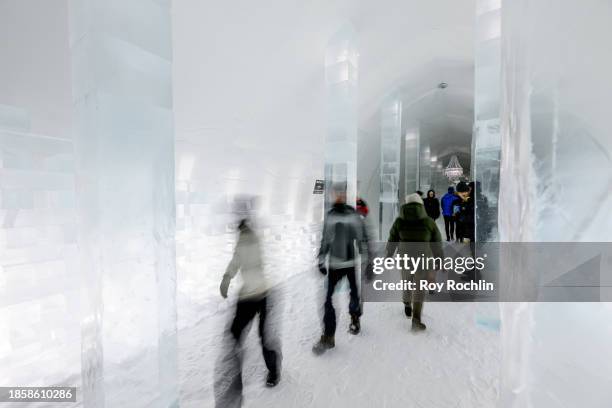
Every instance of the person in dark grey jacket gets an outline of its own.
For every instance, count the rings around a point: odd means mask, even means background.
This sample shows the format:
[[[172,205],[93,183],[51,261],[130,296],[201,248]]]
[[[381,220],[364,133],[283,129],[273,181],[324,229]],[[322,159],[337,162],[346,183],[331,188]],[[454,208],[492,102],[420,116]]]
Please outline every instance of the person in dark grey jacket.
[[[324,308],[324,331],[319,342],[313,347],[313,352],[320,354],[335,346],[336,316],[332,301],[335,286],[345,277],[349,280],[350,295],[349,312],[352,320],[348,331],[353,334],[358,334],[360,330],[360,319],[361,311],[356,272],[358,257],[356,249],[362,254],[362,265],[367,265],[368,253],[368,241],[366,227],[362,217],[350,206],[346,202],[346,187],[342,185],[334,185],[333,190],[335,201],[325,218],[318,258],[319,269],[322,274],[327,276],[327,290]]]

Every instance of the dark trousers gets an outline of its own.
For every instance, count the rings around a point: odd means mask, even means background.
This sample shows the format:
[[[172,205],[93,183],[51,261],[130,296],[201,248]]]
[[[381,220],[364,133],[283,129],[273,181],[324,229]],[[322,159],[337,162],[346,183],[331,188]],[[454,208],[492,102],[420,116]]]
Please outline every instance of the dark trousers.
[[[417,290],[404,290],[402,298],[405,306],[412,308],[412,319],[420,322],[425,296],[425,291],[416,289]],[[402,280],[407,281],[412,281],[418,289],[419,282],[427,278],[427,273],[421,270],[415,273],[411,273],[411,271],[405,269],[401,269]]]
[[[330,269],[328,273],[328,284],[325,304],[324,307],[324,335],[328,336],[332,336],[335,334],[336,326],[336,315],[332,299],[336,285],[346,276],[349,282],[350,290],[349,312],[351,315],[360,316],[361,312],[359,296],[356,278],[356,272],[354,267],[338,269]]]
[[[455,219],[455,237],[457,241],[462,242],[465,237],[464,232],[464,228],[463,223],[459,220]]]
[[[447,240],[451,240],[454,238],[455,222],[453,216],[448,216],[444,215],[445,231]]]
[[[242,300],[237,303],[236,313],[230,329],[232,335],[237,342],[240,342],[244,330],[257,314],[259,314],[259,335],[261,340],[263,357],[268,370],[273,373],[278,373],[278,357],[277,352],[270,347],[268,335],[266,328],[267,302],[265,297],[259,300]]]
[[[244,332],[256,315],[259,314],[259,334],[261,339],[263,356],[268,370],[278,373],[281,361],[280,346],[275,350],[273,345],[276,339],[272,331],[266,328],[266,319],[269,309],[267,308],[268,298],[264,298],[255,300],[242,300],[237,303],[236,311],[229,330],[225,333],[219,358],[216,363],[214,387],[215,403],[215,408],[241,408],[243,399],[242,394],[243,387],[242,378],[242,361],[240,347]]]

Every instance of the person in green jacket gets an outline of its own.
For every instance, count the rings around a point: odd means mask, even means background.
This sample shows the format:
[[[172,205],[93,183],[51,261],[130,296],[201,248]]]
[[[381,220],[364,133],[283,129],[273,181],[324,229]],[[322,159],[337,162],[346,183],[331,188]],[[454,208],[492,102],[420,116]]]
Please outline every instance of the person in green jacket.
[[[394,222],[391,228],[386,248],[386,257],[393,257],[396,252],[402,255],[406,254],[413,257],[443,257],[440,232],[434,221],[428,216],[425,210],[422,198],[417,193],[406,196],[406,204],[401,206],[399,216]],[[425,330],[426,326],[421,322],[421,316],[425,294],[424,290],[406,290],[403,294],[403,300],[405,307],[405,313],[407,317],[412,317],[412,330],[418,331]],[[428,272],[424,267],[413,273],[406,269],[401,270],[403,280],[417,282],[428,279]]]

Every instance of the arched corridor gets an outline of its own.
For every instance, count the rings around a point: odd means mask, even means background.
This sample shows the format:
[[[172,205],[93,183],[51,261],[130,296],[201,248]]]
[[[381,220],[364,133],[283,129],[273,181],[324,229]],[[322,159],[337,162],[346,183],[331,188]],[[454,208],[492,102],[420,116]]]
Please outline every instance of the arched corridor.
[[[608,101],[612,87],[609,45],[612,3],[598,0],[361,0],[287,0],[208,2],[189,0],[1,0],[0,5],[0,269],[0,406],[65,407],[574,407],[603,408],[612,405],[611,243],[612,157]]]

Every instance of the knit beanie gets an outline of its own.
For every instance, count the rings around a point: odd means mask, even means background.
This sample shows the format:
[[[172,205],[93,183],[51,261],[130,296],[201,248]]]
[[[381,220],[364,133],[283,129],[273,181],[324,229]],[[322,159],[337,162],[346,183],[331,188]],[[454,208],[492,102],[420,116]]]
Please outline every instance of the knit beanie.
[[[415,193],[411,194],[406,196],[406,204],[413,203],[417,203],[423,205],[423,200],[419,194]]]

